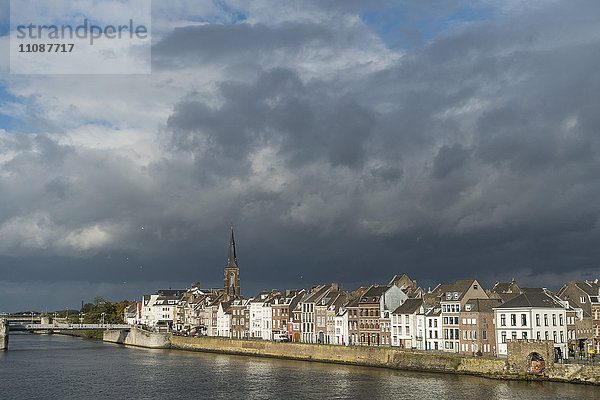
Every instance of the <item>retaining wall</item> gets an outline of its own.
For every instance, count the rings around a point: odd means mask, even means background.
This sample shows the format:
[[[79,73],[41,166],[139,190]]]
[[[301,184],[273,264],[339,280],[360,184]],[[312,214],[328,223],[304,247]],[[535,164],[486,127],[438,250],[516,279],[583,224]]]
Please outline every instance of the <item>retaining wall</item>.
[[[367,347],[354,347],[292,343],[282,343],[265,341],[243,340],[236,340],[220,338],[200,338],[173,336],[171,347],[174,349],[270,357],[371,366],[408,370],[472,374],[477,375],[491,375],[502,374],[506,363],[502,360],[464,357],[452,354],[427,353],[387,348]]]
[[[104,331],[103,336],[103,341],[114,343],[151,348],[167,348],[171,347],[171,333],[157,333],[144,331],[135,327],[131,327],[130,331],[119,331],[115,330],[111,331]]]

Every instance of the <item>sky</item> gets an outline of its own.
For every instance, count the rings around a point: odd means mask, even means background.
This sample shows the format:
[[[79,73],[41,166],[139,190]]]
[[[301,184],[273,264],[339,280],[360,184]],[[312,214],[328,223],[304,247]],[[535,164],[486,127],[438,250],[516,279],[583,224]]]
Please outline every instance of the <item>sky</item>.
[[[396,274],[406,273],[426,290],[440,283],[475,277],[486,287],[515,277],[520,285],[557,289],[569,280],[600,279],[600,112],[600,40],[599,1],[521,0],[424,0],[420,1],[246,0],[156,0],[152,2],[152,73],[148,75],[10,75],[8,57],[9,1],[0,0],[0,311],[74,309],[100,295],[109,300],[135,299],[162,288],[184,288],[197,281],[204,287],[222,287],[230,225],[234,224],[242,294],[250,297],[262,289],[309,288],[316,284],[338,282],[347,290],[376,283],[386,283]],[[60,16],[61,0],[48,4]]]

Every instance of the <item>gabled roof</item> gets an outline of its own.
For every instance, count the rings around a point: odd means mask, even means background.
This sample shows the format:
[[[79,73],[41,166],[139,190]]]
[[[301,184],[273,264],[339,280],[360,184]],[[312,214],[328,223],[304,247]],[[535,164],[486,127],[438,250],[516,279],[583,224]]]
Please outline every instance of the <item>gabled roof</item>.
[[[316,303],[320,301],[326,294],[331,288],[330,286],[323,286],[314,292],[310,294],[309,295],[309,296],[301,301],[304,303]]]
[[[505,303],[494,308],[502,309],[511,308],[528,308],[532,307],[537,308],[565,308],[558,301],[548,294],[544,292],[527,292],[529,293],[524,293]]]
[[[379,298],[391,287],[387,285],[372,285],[369,289],[362,294],[361,299],[376,298],[379,302]]]
[[[434,307],[426,311],[425,315],[428,317],[433,317],[442,315],[441,314],[441,307]]]
[[[465,308],[461,312],[487,312],[492,313],[494,308],[499,306],[504,302],[500,299],[472,299],[466,302]],[[469,304],[471,306],[469,311],[467,309]]]
[[[466,292],[477,282],[476,279],[463,279],[459,280],[456,280],[455,283],[449,284],[442,284],[437,286],[434,292],[437,296],[443,296],[444,293],[459,293],[458,300],[462,300]],[[444,302],[444,296],[440,299]],[[452,300],[457,300],[453,298]]]
[[[395,310],[394,309],[393,314],[412,314],[419,310],[420,308],[423,304],[423,300],[419,298],[420,299],[408,299],[401,305]]]
[[[597,297],[599,295],[600,287],[597,283],[593,282],[589,282],[585,281],[587,282],[575,282],[576,285],[587,294],[590,296],[595,296]]]

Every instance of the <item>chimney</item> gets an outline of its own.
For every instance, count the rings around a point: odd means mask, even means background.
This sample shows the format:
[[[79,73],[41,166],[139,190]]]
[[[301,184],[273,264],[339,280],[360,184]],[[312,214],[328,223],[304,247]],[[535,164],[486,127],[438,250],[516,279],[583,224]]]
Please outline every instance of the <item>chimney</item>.
[[[338,283],[332,283],[331,286],[332,290],[336,291],[340,290],[339,289]]]

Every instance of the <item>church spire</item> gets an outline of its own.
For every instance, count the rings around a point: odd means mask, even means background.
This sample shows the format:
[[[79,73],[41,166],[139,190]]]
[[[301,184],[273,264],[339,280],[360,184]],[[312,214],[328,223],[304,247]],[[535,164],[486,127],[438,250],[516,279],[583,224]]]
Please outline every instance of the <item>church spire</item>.
[[[235,242],[234,238],[233,225],[231,228],[231,234],[230,238],[228,256],[227,261],[226,268],[238,268],[236,255]]]
[[[224,291],[227,296],[231,299],[235,297],[240,295],[239,269],[237,262],[235,244],[233,226],[231,228],[231,233],[229,247],[227,262],[226,266],[224,270]]]

